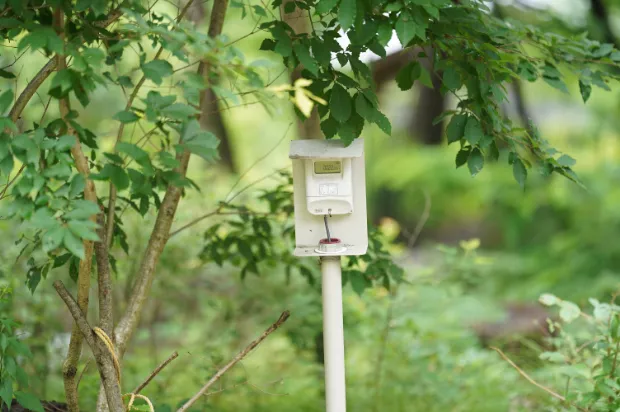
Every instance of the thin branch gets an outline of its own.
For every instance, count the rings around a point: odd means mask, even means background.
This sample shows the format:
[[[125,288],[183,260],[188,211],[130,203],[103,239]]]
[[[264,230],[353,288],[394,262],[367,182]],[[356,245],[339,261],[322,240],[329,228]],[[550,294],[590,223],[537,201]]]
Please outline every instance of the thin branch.
[[[115,211],[117,196],[117,190],[115,185],[110,182],[109,190],[108,211],[107,217],[106,236],[108,240],[107,246],[110,247],[112,241],[115,216]],[[138,82],[132,91],[126,104],[125,109],[127,111],[131,109],[134,101],[138,94],[140,89],[146,80],[146,75],[143,75]],[[122,137],[124,131],[125,123],[121,122],[118,130],[114,147],[115,152],[118,144]],[[184,7],[177,18],[177,22],[181,21],[194,1],[195,0],[189,0]],[[157,51],[152,60],[158,60],[164,49],[163,44]]]
[[[55,56],[48,61],[28,84],[20,94],[10,111],[9,116],[12,121],[15,122],[19,119],[24,109],[32,97],[46,79],[56,70],[58,62]],[[122,14],[120,7],[111,12],[106,19],[96,24],[97,27],[104,28],[116,21]]]
[[[225,197],[225,202],[228,202],[229,197],[237,186],[248,173],[259,163],[269,156],[281,143],[286,137],[293,123],[289,123],[289,124],[282,136],[274,146],[263,155],[260,157],[249,167],[240,175],[238,179],[233,185]]]
[[[227,364],[218,371],[201,389],[180,408],[176,412],[182,412],[186,411],[208,391],[211,386],[215,383],[229,370],[245,357],[272,333],[278,329],[290,316],[290,311],[284,311],[277,321],[268,328],[255,340],[248,345],[245,349],[240,352]]]
[[[134,394],[138,394],[151,382],[153,378],[157,375],[169,364],[178,357],[178,353],[175,351],[171,356],[153,370],[149,376],[133,391]]]
[[[57,280],[53,285],[59,295],[65,303],[75,322],[87,343],[91,348],[95,357],[101,379],[104,386],[109,408],[113,412],[124,412],[124,407],[121,396],[121,393],[112,358],[108,353],[101,342],[97,339],[84,314],[76,302],[71,296],[61,281]]]
[[[97,222],[99,226],[97,232],[99,236],[100,240],[94,244],[98,278],[99,317],[99,323],[101,328],[108,336],[112,336],[113,330],[113,293],[112,282],[110,274],[109,253],[108,244],[105,229],[104,215],[101,212],[97,217]]]
[[[529,382],[533,385],[546,392],[557,399],[565,403],[569,403],[565,397],[561,395],[549,388],[537,382],[532,378],[524,371],[519,367],[506,355],[497,347],[489,347],[494,350],[508,363],[523,377]],[[571,405],[581,411],[585,411],[587,410],[576,405]]]

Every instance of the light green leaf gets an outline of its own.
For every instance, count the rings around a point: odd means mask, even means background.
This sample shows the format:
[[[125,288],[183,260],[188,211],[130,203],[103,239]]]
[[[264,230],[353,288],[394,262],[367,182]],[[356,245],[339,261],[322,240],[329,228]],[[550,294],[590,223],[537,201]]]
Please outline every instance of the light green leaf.
[[[78,139],[74,136],[70,135],[63,135],[57,140],[55,144],[55,148],[57,151],[61,151],[61,152],[70,150],[76,144],[77,140]]]
[[[54,216],[53,212],[47,207],[43,207],[34,212],[30,220],[31,224],[36,228],[42,230],[47,230],[54,227],[58,224],[58,220]]]
[[[331,115],[334,119],[341,123],[343,123],[347,121],[351,115],[352,109],[352,100],[349,94],[341,85],[335,84],[331,91],[331,94],[329,104]]]
[[[124,110],[116,113],[113,117],[113,119],[120,121],[122,123],[126,124],[134,122],[139,120],[139,116],[138,116],[133,112],[128,110]]]
[[[560,317],[564,322],[569,323],[575,320],[580,316],[581,312],[580,308],[575,303],[567,301],[561,301],[559,305],[560,307],[560,314],[559,312]]]
[[[149,79],[158,85],[162,83],[164,77],[170,76],[173,72],[173,68],[171,64],[166,61],[157,59],[146,63],[141,66],[142,70],[146,78]]]
[[[186,104],[180,103],[175,103],[167,107],[162,110],[162,114],[170,118],[178,120],[184,120],[191,116],[197,115],[198,111],[192,107]]]
[[[0,114],[4,113],[10,106],[13,102],[14,94],[12,89],[7,89],[7,90],[3,92],[0,96]]]
[[[467,162],[469,170],[472,176],[476,176],[482,169],[484,165],[484,157],[479,149],[475,148],[470,154]]]
[[[83,260],[85,256],[84,246],[82,241],[69,230],[66,230],[63,239],[63,243],[67,250],[80,259]]]
[[[357,12],[357,0],[341,0],[338,15],[338,20],[343,30],[347,30],[353,26]]]
[[[550,294],[544,294],[539,297],[539,302],[546,306],[552,306],[557,305],[560,301],[561,300],[554,295]]]
[[[570,156],[564,154],[557,159],[557,163],[561,166],[566,167],[571,167],[575,165],[577,161]]]
[[[89,220],[82,221],[78,220],[71,220],[66,224],[71,232],[80,238],[85,240],[98,241],[100,240],[98,236],[93,227],[94,224],[95,228],[97,225],[93,222]]]
[[[71,181],[70,186],[69,192],[69,196],[70,198],[74,198],[78,196],[84,191],[85,185],[85,180],[82,174],[76,174]]]
[[[87,200],[75,200],[71,202],[73,208],[71,211],[64,214],[64,219],[88,219],[92,216],[100,212],[99,206],[95,203]]]
[[[42,240],[42,247],[44,252],[47,253],[56,249],[62,244],[66,229],[66,228],[59,223],[55,227],[49,230],[43,235]]]

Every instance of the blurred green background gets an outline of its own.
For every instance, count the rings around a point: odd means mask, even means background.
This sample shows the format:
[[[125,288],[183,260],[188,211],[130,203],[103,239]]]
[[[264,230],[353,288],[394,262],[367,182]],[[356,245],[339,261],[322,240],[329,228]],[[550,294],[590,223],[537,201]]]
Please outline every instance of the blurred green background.
[[[405,268],[405,282],[391,291],[376,287],[359,296],[347,285],[345,292],[345,316],[348,398],[351,411],[542,411],[562,409],[545,393],[532,386],[481,341],[481,324],[498,321],[508,333],[520,315],[529,322],[529,312],[510,308],[535,308],[538,297],[546,291],[587,306],[589,296],[606,300],[619,288],[620,260],[620,89],[614,84],[612,92],[595,91],[587,107],[574,89],[566,96],[542,83],[522,84],[522,96],[533,122],[554,146],[578,160],[575,169],[587,189],[560,177],[529,176],[525,192],[516,184],[504,160],[486,167],[476,178],[453,166],[457,148],[423,143],[428,140],[410,121],[426,103],[419,88],[405,93],[388,81],[381,92],[382,109],[393,123],[394,135],[388,138],[372,125],[365,129],[369,218],[384,234],[397,261]],[[124,359],[124,386],[130,388],[141,382],[146,373],[176,350],[181,356],[144,391],[157,404],[157,411],[166,411],[194,393],[227,360],[276,319],[285,308],[292,312],[291,320],[223,379],[213,394],[197,404],[195,411],[320,411],[324,409],[320,344],[321,317],[320,286],[294,275],[287,283],[283,268],[276,266],[241,280],[238,268],[200,261],[203,231],[219,219],[213,217],[172,238],[162,257],[153,292],[132,347]],[[217,207],[243,172],[242,187],[289,165],[288,142],[297,137],[293,109],[285,101],[277,102],[270,113],[258,104],[221,112],[235,170],[192,159],[190,177],[209,191],[192,191],[182,201],[175,227]],[[68,274],[53,270],[32,297],[18,273],[26,273],[26,262],[18,257],[20,245],[14,245],[12,236],[0,236],[0,282],[14,286],[15,296],[1,308],[22,322],[23,334],[35,356],[28,368],[37,395],[44,399],[63,399],[61,366],[72,320],[53,292],[52,281]],[[568,33],[588,30],[595,39],[609,40],[589,1],[566,0],[515,7],[514,2],[501,2],[510,16]],[[125,300],[148,232],[139,219],[127,219],[125,226],[133,248],[127,256],[118,249],[117,302]],[[511,357],[548,385],[562,387],[561,377],[535,359],[541,343],[534,337],[517,339]],[[108,120],[122,100],[115,92],[101,90],[86,114],[90,129],[112,141],[116,126]],[[262,39],[254,35],[237,43],[249,61],[262,58],[272,78],[283,72],[274,54],[257,51]],[[83,410],[93,410],[99,381],[92,363],[84,374],[80,388]],[[259,189],[274,186],[274,179],[266,178],[235,200],[239,204],[254,203]],[[247,23],[237,18],[228,21],[225,31],[232,40],[248,32]],[[17,80],[24,84],[44,59],[32,54]],[[24,115],[29,120],[40,118],[44,102],[34,102]],[[620,21],[620,8],[608,1],[611,25]],[[17,228],[0,219],[0,233],[10,234]],[[407,245],[416,226],[423,228],[414,245]],[[318,262],[309,259],[308,266],[318,273]],[[506,115],[515,116],[516,108],[506,106]]]

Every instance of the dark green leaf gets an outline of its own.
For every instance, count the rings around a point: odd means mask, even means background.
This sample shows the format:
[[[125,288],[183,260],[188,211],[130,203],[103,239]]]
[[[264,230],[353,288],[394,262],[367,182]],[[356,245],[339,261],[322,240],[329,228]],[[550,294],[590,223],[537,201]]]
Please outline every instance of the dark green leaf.
[[[354,23],[357,12],[357,0],[339,0],[341,1],[338,14],[338,20],[343,30],[348,30]]]
[[[448,144],[458,141],[464,137],[465,133],[465,129],[468,118],[468,116],[464,114],[457,114],[452,117],[450,122],[446,130]]]
[[[318,75],[319,68],[317,62],[310,52],[308,45],[303,43],[298,42],[294,46],[294,50],[295,54],[304,68],[311,72],[314,76]]]
[[[335,8],[339,1],[340,0],[319,0],[316,6],[316,12],[320,14],[324,14],[329,12]]]
[[[0,95],[0,114],[4,113],[10,106],[12,104],[13,100],[14,94],[12,89],[9,89],[5,91]]]
[[[411,62],[399,71],[396,77],[396,81],[398,86],[401,90],[409,90],[413,85],[415,81],[420,77],[421,73],[421,66],[416,60],[415,62]]]
[[[450,90],[458,90],[462,85],[460,76],[458,72],[452,67],[448,67],[448,68],[444,70],[442,79],[445,86]]]
[[[462,149],[457,153],[455,161],[456,167],[457,168],[458,168],[465,164],[467,161],[471,152],[471,147],[467,147]]]
[[[484,165],[484,157],[479,149],[475,148],[470,154],[467,161],[469,170],[472,176],[476,176],[482,169]]]
[[[470,116],[467,120],[464,131],[464,136],[468,142],[472,145],[476,145],[483,137],[484,133],[481,125],[477,118]]]
[[[580,80],[579,83],[580,92],[584,103],[587,102],[590,96],[592,91],[592,86],[588,83],[583,82],[585,81]]]
[[[390,122],[386,116],[380,112],[377,112],[375,119],[375,122],[379,127],[382,131],[388,135],[391,135],[391,131],[392,131]]]
[[[522,188],[525,188],[525,184],[527,177],[527,170],[521,159],[517,158],[516,158],[513,163],[513,175],[515,179]]]
[[[350,118],[352,110],[352,100],[349,94],[341,85],[335,84],[331,91],[331,95],[329,103],[330,112],[332,117],[336,120],[341,123],[345,122]]]

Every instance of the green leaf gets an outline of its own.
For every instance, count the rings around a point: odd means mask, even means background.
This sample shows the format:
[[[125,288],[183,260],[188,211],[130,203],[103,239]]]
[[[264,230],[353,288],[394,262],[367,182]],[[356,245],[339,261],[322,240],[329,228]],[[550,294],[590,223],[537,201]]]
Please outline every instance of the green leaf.
[[[421,66],[421,73],[419,79],[420,83],[431,89],[434,88],[430,73],[424,66]]]
[[[357,93],[355,100],[355,108],[357,113],[366,120],[373,123],[377,112],[377,110],[366,98],[362,93]]]
[[[592,90],[592,86],[588,83],[583,82],[585,81],[579,80],[579,86],[581,95],[584,102],[584,103],[587,102],[591,95]]]
[[[76,220],[71,220],[66,224],[71,232],[80,238],[85,240],[98,241],[100,240],[98,236],[93,227],[97,228],[97,225],[93,222],[89,220],[82,221]]]
[[[178,120],[184,120],[191,116],[195,116],[198,112],[197,110],[190,106],[186,104],[180,103],[175,103],[167,107],[162,110],[162,114],[170,118]]]
[[[513,165],[513,175],[515,179],[522,188],[525,188],[525,184],[527,177],[527,170],[521,159],[518,158],[514,160]]]
[[[149,79],[158,85],[162,83],[164,77],[170,76],[173,72],[173,68],[171,64],[166,61],[157,59],[144,64],[141,67],[144,74],[147,79]]]
[[[575,320],[580,316],[581,312],[580,308],[575,303],[567,301],[563,301],[559,302],[560,310],[559,314],[561,319],[566,323],[570,323]]]
[[[411,62],[399,71],[396,77],[396,81],[398,86],[401,90],[409,90],[413,85],[415,81],[420,77],[422,70],[421,66],[416,60],[415,62]]]
[[[416,33],[416,24],[410,12],[406,10],[401,12],[395,24],[395,30],[399,39],[401,43],[402,47],[407,47],[410,41],[415,37]]]
[[[319,1],[316,6],[316,12],[320,14],[324,14],[329,12],[333,10],[336,6],[340,0],[319,0]]]
[[[361,296],[365,290],[371,286],[371,282],[367,279],[366,275],[358,271],[353,271],[349,274],[348,278],[355,293]]]
[[[289,57],[292,53],[292,43],[291,39],[286,31],[280,26],[276,26],[270,30],[276,42],[274,49],[275,52],[279,54],[283,57]]]
[[[347,30],[353,26],[357,12],[357,0],[341,0],[338,15],[338,20],[343,30]]]
[[[140,119],[138,115],[137,115],[133,112],[128,110],[124,110],[116,113],[113,117],[113,119],[120,121],[122,123],[126,124],[134,122],[139,120]]]
[[[457,154],[455,160],[456,168],[458,168],[465,164],[467,161],[471,152],[471,147],[461,149]]]
[[[69,192],[69,196],[70,198],[74,198],[78,196],[84,191],[85,185],[85,180],[82,174],[76,174],[71,181],[70,186]]]
[[[350,118],[352,110],[352,100],[349,94],[341,85],[335,84],[331,91],[331,95],[329,103],[330,112],[332,117],[336,120],[341,123],[345,122]]]
[[[553,87],[567,94],[569,93],[568,89],[564,81],[559,78],[553,78],[545,76],[543,76],[544,81]]]
[[[338,130],[339,124],[333,117],[328,117],[327,119],[323,120],[320,124],[320,126],[321,130],[327,139],[330,139],[335,136]]]
[[[8,377],[3,377],[3,382],[0,382],[0,399],[9,407],[11,406],[13,395],[13,384],[12,380]]]
[[[484,134],[482,127],[480,123],[476,117],[470,116],[467,121],[464,131],[464,136],[471,145],[475,145],[483,138]]]
[[[452,117],[450,122],[446,130],[448,144],[458,141],[464,137],[466,124],[468,119],[468,116],[464,114],[457,114]]]
[[[178,148],[184,148],[208,161],[216,159],[218,155],[217,148],[219,145],[219,140],[213,133],[202,130],[197,120],[193,119],[185,125],[181,132],[182,139]]]
[[[91,201],[85,200],[75,200],[71,202],[73,208],[71,211],[64,214],[64,219],[88,219],[92,216],[100,212],[99,206],[95,203]]]
[[[123,168],[117,165],[111,164],[106,164],[103,170],[107,170],[107,174],[112,182],[116,187],[120,191],[126,189],[129,185],[129,178]]]
[[[317,76],[319,69],[317,62],[314,57],[310,54],[309,46],[303,43],[298,42],[294,46],[294,50],[295,54],[304,68],[311,72],[313,75]]]
[[[82,260],[84,259],[85,255],[84,247],[82,241],[69,230],[64,231],[63,243],[67,250],[71,253],[78,258]]]
[[[63,225],[58,224],[57,226],[49,230],[43,235],[42,240],[42,247],[44,252],[48,253],[58,248],[62,244],[66,229]]]
[[[16,399],[23,407],[30,410],[34,412],[45,412],[42,405],[38,398],[31,394],[19,391],[18,390],[15,394]]]
[[[389,42],[391,39],[393,35],[393,30],[392,26],[389,22],[385,21],[382,21],[379,26],[377,32],[377,38],[379,42],[382,46],[386,46]]]
[[[58,220],[54,216],[51,210],[47,207],[43,207],[34,212],[30,220],[31,224],[36,228],[42,230],[47,230],[54,227],[58,224]]]
[[[383,132],[390,136],[392,131],[392,129],[391,124],[389,120],[385,115],[380,112],[377,112],[375,120],[375,122]]]
[[[62,135],[57,141],[55,145],[55,149],[62,152],[70,150],[76,144],[77,140],[75,136],[69,135]]]
[[[577,161],[570,156],[566,155],[562,155],[557,159],[557,163],[561,166],[566,167],[571,167],[575,165]]]
[[[479,149],[475,148],[470,154],[467,162],[469,170],[472,176],[476,176],[482,169],[484,165],[484,159],[483,155]]]
[[[444,85],[450,90],[457,90],[462,86],[461,78],[458,72],[452,67],[448,67],[448,68],[444,70],[442,80]]]
[[[9,89],[5,91],[0,95],[0,114],[4,113],[10,106],[12,104],[13,100],[14,94],[12,89]]]
[[[0,162],[0,172],[5,175],[9,175],[13,169],[14,165],[14,160],[12,155],[10,155],[6,157],[1,161]]]

